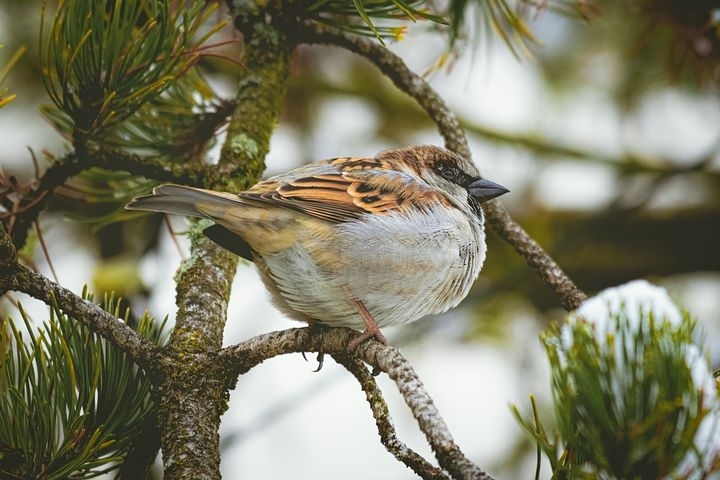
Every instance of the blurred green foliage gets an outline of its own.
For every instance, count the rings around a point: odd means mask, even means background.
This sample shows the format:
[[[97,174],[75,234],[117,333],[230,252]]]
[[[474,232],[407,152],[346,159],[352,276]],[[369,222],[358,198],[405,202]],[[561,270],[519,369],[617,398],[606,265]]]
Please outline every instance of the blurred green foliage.
[[[25,47],[19,47],[16,51],[10,58],[5,65],[0,66],[0,108],[8,104],[14,99],[16,95],[8,93],[8,88],[4,86],[4,84],[11,69],[13,68],[25,51]],[[0,44],[0,48],[2,48],[3,44]]]

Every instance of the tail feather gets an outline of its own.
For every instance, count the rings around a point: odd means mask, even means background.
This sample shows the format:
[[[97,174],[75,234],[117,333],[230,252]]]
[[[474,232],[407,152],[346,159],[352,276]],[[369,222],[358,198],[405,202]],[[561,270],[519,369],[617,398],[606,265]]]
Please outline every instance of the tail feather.
[[[238,205],[238,196],[228,193],[216,192],[175,184],[166,184],[156,187],[151,195],[137,197],[127,204],[125,208],[132,210],[150,211],[180,214],[190,216],[208,218],[208,214],[197,208],[198,204],[205,203],[228,203],[228,205]]]

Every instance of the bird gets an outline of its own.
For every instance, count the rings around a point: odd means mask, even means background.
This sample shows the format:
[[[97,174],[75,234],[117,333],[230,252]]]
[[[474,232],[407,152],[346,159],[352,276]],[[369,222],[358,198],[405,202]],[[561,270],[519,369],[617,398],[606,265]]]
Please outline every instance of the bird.
[[[427,315],[442,313],[456,306],[465,298],[481,269],[486,256],[484,218],[481,204],[509,192],[504,186],[483,178],[471,161],[447,149],[430,145],[419,145],[382,151],[371,157],[338,157],[314,162],[268,178],[241,192],[222,192],[174,184],[163,184],[154,188],[152,194],[135,198],[126,205],[126,209],[169,213],[209,219],[215,223],[204,230],[206,236],[228,250],[253,262],[276,307],[290,318],[308,323],[364,330],[347,344],[348,352],[369,338],[388,344],[380,328],[416,321]]]

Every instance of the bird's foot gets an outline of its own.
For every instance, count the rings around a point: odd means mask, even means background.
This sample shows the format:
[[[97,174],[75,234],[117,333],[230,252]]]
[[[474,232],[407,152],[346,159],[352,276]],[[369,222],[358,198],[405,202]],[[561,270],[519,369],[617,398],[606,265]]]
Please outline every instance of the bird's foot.
[[[311,322],[308,326],[308,330],[312,333],[318,333],[326,329],[327,327],[323,325],[316,322]],[[324,362],[325,352],[321,351],[317,353],[316,359],[317,363],[317,368],[312,372],[318,372],[322,369]],[[308,359],[305,351],[302,351],[301,354],[304,360],[308,362]]]
[[[378,328],[377,330],[373,331],[366,330],[351,340],[348,344],[347,349],[349,353],[354,352],[360,344],[369,339],[373,338],[384,345],[388,345],[390,344]]]

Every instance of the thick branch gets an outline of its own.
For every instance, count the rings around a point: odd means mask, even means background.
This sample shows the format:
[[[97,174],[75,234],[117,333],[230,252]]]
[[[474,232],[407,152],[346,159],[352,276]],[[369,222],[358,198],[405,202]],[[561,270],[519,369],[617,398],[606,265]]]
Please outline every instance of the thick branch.
[[[217,350],[221,347],[226,314],[233,279],[238,261],[238,257],[217,245],[202,235],[201,225],[196,221],[190,230],[191,248],[191,256],[180,268],[176,276],[177,286],[176,300],[178,305],[176,323],[169,342],[169,349],[184,353],[199,353]]]
[[[289,48],[286,38],[279,28],[263,21],[264,15],[260,14],[257,18],[245,19],[237,16],[235,24],[243,33],[245,40],[245,53],[244,64],[246,69],[239,81],[235,101],[237,106],[232,117],[225,142],[222,147],[220,165],[227,164],[235,166],[238,171],[236,176],[230,179],[232,187],[237,190],[247,189],[259,179],[265,169],[264,161],[269,149],[271,136],[278,121],[286,94],[289,71]],[[228,188],[227,177],[222,186]]]
[[[188,479],[198,480],[219,478],[220,453],[218,432],[221,416],[227,407],[228,382],[226,374],[207,356],[221,347],[231,284],[239,258],[210,241],[201,234],[196,222],[191,233],[191,257],[181,268],[177,277],[177,320],[169,344],[171,355],[163,370],[163,378],[157,387],[158,421],[165,467],[164,475],[167,480]],[[264,159],[269,149],[269,139],[279,117],[288,73],[288,47],[281,31],[268,23],[264,15],[248,20],[248,24],[236,24],[245,35],[244,71],[240,79],[233,113],[219,162],[219,167],[235,169],[236,176],[219,178],[209,186],[229,190],[246,188],[258,180],[264,168]]]
[[[491,480],[490,476],[465,457],[460,449],[455,443],[452,436],[434,404],[414,370],[403,356],[395,348],[372,341],[366,341],[357,348],[353,355],[379,370],[386,372],[393,379],[434,452],[440,466],[454,478]],[[341,328],[334,328],[315,333],[306,328],[296,328],[256,336],[241,343],[224,349],[218,353],[217,361],[224,366],[229,375],[241,375],[266,360],[278,355],[299,352],[323,352],[337,358],[347,355],[347,345],[358,333],[352,330]]]
[[[168,350],[168,355],[161,359],[161,374],[154,385],[153,398],[157,414],[157,424],[162,451],[164,468],[163,477],[167,479],[198,480],[216,480],[220,478],[219,426],[221,417],[227,408],[228,396],[228,387],[224,374],[206,353],[192,353]]]
[[[347,34],[326,28],[311,26],[298,31],[297,42],[318,43],[340,46],[360,55],[369,60],[401,90],[416,100],[438,127],[447,148],[467,158],[471,156],[464,133],[457,120],[443,100],[424,79],[410,70],[400,57],[370,39]],[[587,297],[562,270],[555,262],[511,217],[498,201],[491,201],[484,205],[488,222],[500,237],[511,245],[539,274],[555,294],[564,308],[569,311],[576,309]]]

